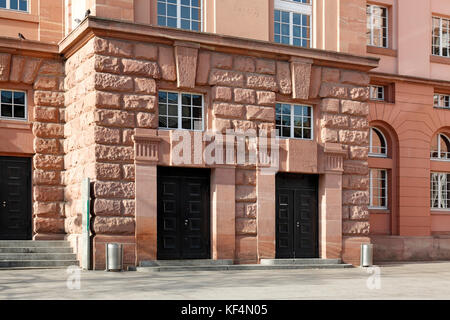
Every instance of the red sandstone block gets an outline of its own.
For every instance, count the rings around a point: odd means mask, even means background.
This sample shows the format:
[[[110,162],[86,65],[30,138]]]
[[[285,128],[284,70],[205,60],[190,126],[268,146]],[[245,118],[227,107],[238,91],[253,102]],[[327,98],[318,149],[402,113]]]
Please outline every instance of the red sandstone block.
[[[35,138],[33,144],[35,153],[52,154],[59,154],[62,149],[60,145],[60,141],[56,139],[44,139],[36,137]]]
[[[338,113],[339,111],[339,100],[337,99],[323,99],[321,103],[321,111],[323,112],[334,113]]]
[[[340,130],[339,133],[339,141],[342,143],[356,145],[368,145],[369,141],[368,130],[364,131],[348,130]]]
[[[34,92],[34,101],[35,105],[44,106],[49,106],[60,107],[64,106],[65,99],[64,97],[64,93],[62,92],[42,91],[38,90]]]
[[[236,185],[256,185],[256,172],[253,170],[236,170]]]
[[[245,110],[244,106],[240,105],[233,104],[227,103],[214,103],[213,105],[213,109],[214,115],[218,117],[233,118],[239,119],[244,117]]]
[[[129,180],[134,181],[135,177],[135,168],[134,164],[127,164],[122,166],[123,177],[125,180]]]
[[[368,147],[365,147],[351,146],[349,151],[349,155],[350,159],[357,160],[367,160],[368,154]]]
[[[63,64],[61,61],[49,60],[44,60],[41,65],[39,70],[39,74],[46,75],[64,75],[64,69]]]
[[[266,90],[273,91],[278,91],[278,88],[277,83],[274,76],[266,75],[249,74],[247,77],[246,85],[250,88]]]
[[[122,132],[122,144],[127,145],[134,145],[134,143],[132,139],[132,137],[134,134],[134,130],[132,129],[123,129]]]
[[[59,124],[49,123],[42,123],[35,122],[33,125],[32,130],[33,134],[37,137],[44,138],[63,138],[64,136],[64,129],[63,125]]]
[[[342,115],[324,114],[321,120],[321,125],[322,127],[333,128],[347,128],[349,124],[348,116]]]
[[[47,171],[36,169],[37,170],[33,170],[33,184],[38,185],[60,185],[61,183],[61,176],[59,171]]]
[[[158,56],[158,48],[156,45],[144,43],[136,43],[135,46],[135,57],[139,59],[143,59],[147,60],[156,61]]]
[[[135,195],[135,187],[133,182],[117,182],[96,181],[94,184],[94,196],[100,198],[113,198],[111,199],[120,198],[124,198],[133,199]]]
[[[227,87],[224,87],[217,86],[213,87],[213,100],[220,101],[227,101],[225,102],[231,101],[232,97],[232,92],[231,88]]]
[[[33,158],[34,167],[35,169],[52,170],[63,170],[64,168],[64,159],[62,156],[50,155],[36,154]]]
[[[135,227],[135,223],[134,218],[124,217],[106,217],[98,216],[93,219],[93,229],[96,234],[105,234],[126,235],[130,235],[134,234]]]
[[[35,82],[34,83],[33,88],[36,90],[46,90],[53,91],[51,90],[58,91],[59,89],[59,78],[55,77],[43,76],[38,76]]]
[[[256,62],[256,72],[258,73],[269,74],[274,75],[276,72],[276,65],[274,60],[262,59],[257,59]]]
[[[211,63],[213,68],[226,69],[232,69],[232,65],[233,61],[232,60],[232,56],[228,54],[214,53],[212,54]]]
[[[344,190],[343,193],[343,201],[342,199],[343,204],[352,205],[368,205],[369,201],[369,192],[367,191],[354,191]]]
[[[35,233],[46,233],[53,234],[64,233],[64,219],[62,218],[58,219],[52,218],[45,218],[37,217],[33,219],[33,223],[34,227],[33,229]]]
[[[64,211],[60,203],[56,202],[34,202],[33,205],[33,214],[38,217],[51,217],[58,218],[63,217],[64,213]]]
[[[369,123],[367,119],[368,118],[350,117],[350,128],[364,130],[369,128]]]
[[[95,106],[99,108],[104,108],[119,109],[121,106],[122,101],[121,96],[120,94],[114,93],[109,93],[100,91],[96,91],[95,94]]]
[[[26,84],[31,84],[34,82],[38,72],[41,62],[42,64],[42,59],[32,58],[27,58],[25,64],[22,76],[22,82]]]
[[[312,66],[311,69],[311,78],[310,83],[309,98],[316,98],[318,97],[322,81],[321,75],[322,71],[322,68],[317,66]]]
[[[243,218],[239,218],[235,220],[235,226],[236,234],[241,235],[256,235],[257,233],[257,226],[256,219]]]
[[[234,101],[237,103],[254,104],[256,100],[255,93],[255,91],[251,89],[234,88]]]
[[[35,106],[33,111],[34,113],[34,120],[38,122],[58,122],[59,109],[51,107],[45,107]]]
[[[364,175],[368,174],[368,165],[367,161],[351,160],[345,160],[344,163],[344,172],[347,174],[357,174]]]
[[[275,121],[275,109],[272,107],[267,107],[253,106],[249,105],[247,106],[246,107],[246,116],[248,120],[255,120],[272,122]]]
[[[370,83],[370,78],[368,74],[366,73],[354,71],[341,70],[341,83],[353,84],[355,85],[366,86]]]
[[[209,80],[209,84],[212,85],[220,85],[236,87],[243,87],[244,85],[244,78],[243,74],[239,72],[230,71],[214,69],[210,72]]]
[[[94,52],[97,53],[108,55],[124,57],[129,57],[133,56],[133,47],[132,43],[122,41],[107,39],[100,38],[96,37],[93,44],[94,48]]]
[[[36,186],[36,184],[33,188],[33,200],[35,201],[48,202],[60,201],[64,201],[64,189],[63,187],[55,186]]]
[[[134,82],[132,78],[127,76],[122,76],[103,73],[96,73],[94,80],[95,89],[98,90],[112,91],[127,92],[133,91]]]
[[[137,93],[150,94],[155,94],[157,89],[156,88],[156,83],[154,79],[142,78],[135,78],[134,80],[135,88],[135,92]]]
[[[342,98],[344,99],[349,97],[349,92],[348,88],[337,84],[327,83],[322,83],[319,93],[319,96],[322,97],[338,98]]]
[[[25,63],[25,59],[23,56],[13,55],[12,58],[11,62],[10,79],[11,82],[20,82],[22,78],[22,75]]]
[[[321,133],[321,138],[322,142],[338,142],[338,131],[334,129],[326,128],[322,128]]]
[[[213,130],[216,132],[220,132],[225,133],[227,129],[231,129],[232,127],[232,125],[231,120],[227,119],[223,119],[215,118],[213,121]]]
[[[364,235],[368,235],[370,230],[370,225],[368,221],[343,221],[342,230],[344,235],[345,234],[354,235],[359,234]]]
[[[202,85],[206,85],[208,83],[210,67],[210,53],[206,52],[200,51],[198,55],[198,59],[196,77],[196,84]]]
[[[141,111],[151,112],[155,112],[156,108],[156,100],[155,96],[145,95],[124,95],[123,100],[124,98],[124,107],[126,110]]]
[[[344,113],[348,114],[353,115],[367,116],[369,113],[369,107],[368,103],[360,102],[356,101],[344,100],[341,103],[341,112]]]
[[[151,77],[152,78],[157,79],[161,78],[161,73],[158,64],[155,62],[150,62],[128,59],[122,59],[123,68],[123,72],[126,74],[141,76]]]
[[[254,59],[250,57],[240,56],[236,56],[234,59],[234,69],[238,71],[245,72],[255,72],[255,63]]]
[[[161,74],[163,80],[174,81],[177,79],[176,76],[176,68],[174,56],[174,52],[173,47],[159,46],[159,50],[158,63],[160,68]]]
[[[278,87],[281,94],[291,94],[292,92],[292,81],[291,76],[290,67],[289,63],[277,61],[276,65],[277,69],[276,79],[277,81]]]
[[[1,53],[0,56],[0,81],[9,81],[11,62],[11,54],[7,53]]]
[[[110,128],[95,126],[94,133],[94,139],[95,143],[112,144],[119,144],[121,141],[121,133],[120,129]]]
[[[123,69],[122,64],[120,58],[107,56],[95,55],[95,60],[94,65],[95,71],[100,72],[110,73],[121,74]]]
[[[263,105],[274,106],[274,105],[276,101],[276,96],[275,92],[267,91],[258,91],[256,92],[257,96],[257,104],[259,105]]]
[[[102,163],[96,163],[95,166],[96,179],[101,180],[120,180],[121,178],[121,169],[120,164]]]
[[[358,88],[354,88],[350,89],[350,98],[354,100],[363,101],[367,101],[369,98],[369,91],[368,87],[356,87]]]
[[[112,110],[97,110],[95,114],[95,120],[98,125],[110,126],[123,127],[135,127],[135,121],[134,114],[129,112]]]
[[[293,93],[292,97],[295,99],[308,99],[309,97],[310,86],[311,76],[311,63],[295,62],[291,62],[292,86]]]
[[[136,122],[138,127],[143,128],[157,128],[158,126],[158,119],[157,115],[150,113],[142,112],[140,112],[136,114]]]
[[[122,200],[121,203],[121,214],[124,216],[134,216],[135,214],[135,201],[134,199],[132,200]]]
[[[332,82],[336,83],[339,82],[340,77],[340,73],[339,69],[333,68],[322,68],[322,81],[327,82]]]
[[[177,86],[180,88],[194,88],[196,81],[196,75],[198,56],[198,49],[189,47],[180,46],[176,46],[175,49],[177,76]]]
[[[252,129],[255,130],[257,129],[257,124],[253,121],[238,120],[234,120],[232,121],[234,130],[239,131],[244,131],[244,132]]]
[[[94,212],[96,216],[120,216],[121,214],[121,200],[111,199],[103,199],[99,198],[101,199],[95,199],[94,202]]]
[[[351,219],[354,220],[368,220],[369,218],[369,212],[367,206],[350,206],[349,209],[349,214]]]
[[[256,201],[256,187],[254,186],[241,185],[237,185],[235,191],[236,192],[235,196],[236,201],[241,202],[252,202]]]
[[[363,176],[353,175],[344,174],[343,176],[342,185],[343,189],[359,190],[363,190],[364,191],[368,189],[369,185],[369,179],[367,175]]]
[[[134,160],[134,149],[131,147],[111,146],[99,145],[95,145],[95,157],[97,160],[112,161],[127,161],[129,162]]]

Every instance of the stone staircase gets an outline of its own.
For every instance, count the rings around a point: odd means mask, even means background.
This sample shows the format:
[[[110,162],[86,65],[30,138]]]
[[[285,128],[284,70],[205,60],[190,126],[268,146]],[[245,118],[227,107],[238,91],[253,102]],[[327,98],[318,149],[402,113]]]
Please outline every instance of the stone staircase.
[[[0,269],[23,268],[61,268],[74,265],[79,266],[79,263],[76,259],[76,254],[74,254],[69,242],[56,240],[52,241],[13,240],[0,240]]]
[[[325,269],[348,268],[354,267],[350,264],[343,264],[340,259],[261,259],[261,264],[246,264],[234,265],[232,260],[206,260],[166,260],[142,261],[135,271],[142,272],[156,272],[179,271],[217,271],[240,270],[272,270],[295,269]]]

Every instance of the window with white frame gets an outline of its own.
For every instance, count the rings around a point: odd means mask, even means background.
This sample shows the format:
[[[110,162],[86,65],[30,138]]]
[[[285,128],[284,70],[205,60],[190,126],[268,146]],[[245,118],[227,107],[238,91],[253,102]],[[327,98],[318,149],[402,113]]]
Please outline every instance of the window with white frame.
[[[436,209],[450,209],[449,205],[450,177],[450,173],[442,173],[432,172],[431,175],[431,187],[430,185],[431,193],[431,208]]]
[[[21,120],[27,120],[27,103],[26,94],[24,91],[6,90],[0,90],[0,118],[8,119]]]
[[[387,157],[387,144],[386,139],[383,133],[378,129],[374,127],[372,127],[371,129],[370,127],[369,146],[369,156],[376,157]]]
[[[437,108],[441,108],[450,109],[450,95],[444,94],[434,94],[434,107]]]
[[[157,0],[157,17],[158,25],[195,31],[202,31],[201,20],[202,13],[201,0]]]
[[[162,91],[158,91],[158,98],[159,120],[159,128],[172,129],[185,129],[189,130],[202,131],[204,127],[203,95],[199,94]]]
[[[369,4],[366,6],[367,26],[367,45],[387,48],[389,44],[388,41],[388,8],[376,5]]]
[[[369,87],[370,95],[370,99],[373,100],[380,101],[384,101],[385,99],[385,88],[384,86],[374,85],[370,85]]]
[[[387,187],[388,189],[387,180],[387,170],[381,169],[370,169],[370,208],[379,209],[387,209],[388,204]]]
[[[289,138],[293,138],[306,139],[311,140],[313,135],[312,130],[312,116],[312,107],[307,105],[303,105],[280,103],[276,103],[276,128],[280,137]]]
[[[450,160],[450,139],[444,134],[440,133],[435,136],[431,144],[431,159]]]
[[[28,2],[28,0],[0,0],[0,9],[5,9],[19,11],[24,12],[28,12],[29,7]]]
[[[432,17],[432,54],[437,56],[450,57],[450,19],[439,17]]]
[[[286,44],[303,47],[311,47],[311,22],[312,8],[310,0],[293,0],[289,1],[285,0],[275,0],[274,21],[274,41],[278,43]]]

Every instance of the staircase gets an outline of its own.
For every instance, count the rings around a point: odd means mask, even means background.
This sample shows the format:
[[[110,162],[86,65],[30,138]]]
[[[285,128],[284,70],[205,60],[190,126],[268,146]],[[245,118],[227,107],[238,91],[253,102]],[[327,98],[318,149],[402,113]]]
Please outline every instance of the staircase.
[[[52,241],[13,240],[12,240],[0,240],[0,269],[10,268],[61,268],[74,265],[79,266],[79,263],[76,259],[76,254],[74,254],[70,246],[69,242],[56,240]]]

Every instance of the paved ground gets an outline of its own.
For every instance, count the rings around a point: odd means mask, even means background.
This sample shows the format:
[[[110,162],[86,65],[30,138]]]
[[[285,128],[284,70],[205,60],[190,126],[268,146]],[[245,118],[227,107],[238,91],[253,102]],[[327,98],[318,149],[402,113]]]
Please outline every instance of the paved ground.
[[[379,269],[379,283],[377,277],[360,268],[324,270],[291,270],[257,271],[198,272],[150,273],[128,272],[117,273],[100,271],[81,271],[80,289],[68,289],[67,280],[69,275],[65,269],[41,270],[0,270],[0,300],[7,299],[160,299],[168,300],[177,299],[332,299],[450,299],[450,262],[438,262],[436,263],[420,263],[384,265]]]

